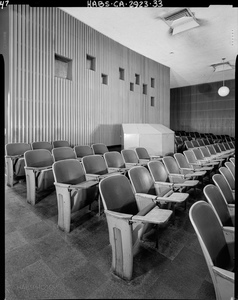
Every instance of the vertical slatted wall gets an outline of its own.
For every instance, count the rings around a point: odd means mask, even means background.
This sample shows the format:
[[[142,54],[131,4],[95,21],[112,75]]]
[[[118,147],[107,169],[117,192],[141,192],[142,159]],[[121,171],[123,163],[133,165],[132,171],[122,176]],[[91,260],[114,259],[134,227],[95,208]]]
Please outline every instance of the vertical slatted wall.
[[[222,86],[222,82],[215,82],[204,84],[171,89],[171,128],[175,130],[196,131],[202,133],[227,134],[234,137],[235,135],[235,80],[227,80],[226,84],[230,89],[230,93],[225,97],[220,97],[218,94],[218,89]]]
[[[160,123],[169,127],[170,121],[169,105],[170,99],[169,83],[170,79],[169,68],[147,58],[115,42],[57,8],[52,7],[42,8],[11,5],[9,9],[9,47],[9,95],[7,105],[8,112],[6,134],[7,138],[6,142],[52,141],[58,139],[67,139],[71,145],[84,144],[90,144],[94,142],[104,142],[107,146],[121,144],[120,135],[122,123]],[[55,76],[55,54],[65,57],[72,61],[72,80]],[[96,58],[96,67],[95,71],[87,69],[87,54]],[[140,85],[134,84],[134,91],[130,91],[130,82],[135,83],[135,73],[140,75]],[[125,72],[125,80],[119,80],[119,68],[123,68]],[[108,84],[102,84],[101,74],[108,75]],[[147,84],[147,96],[142,93],[142,84]],[[151,88],[151,77],[155,79],[155,87]],[[155,105],[151,106],[151,96],[155,98]]]

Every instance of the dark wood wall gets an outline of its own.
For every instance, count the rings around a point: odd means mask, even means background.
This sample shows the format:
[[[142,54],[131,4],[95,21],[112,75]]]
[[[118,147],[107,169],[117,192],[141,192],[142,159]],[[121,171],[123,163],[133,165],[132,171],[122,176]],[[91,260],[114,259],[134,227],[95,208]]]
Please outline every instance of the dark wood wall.
[[[171,101],[170,106],[170,113],[171,129],[175,130],[196,131],[202,133],[227,134],[231,136],[235,136],[235,80],[229,80],[224,83],[230,88],[230,92],[228,96],[224,97],[220,97],[218,94],[218,89],[222,86],[222,82],[216,82],[191,86],[176,88],[170,90],[170,97]]]

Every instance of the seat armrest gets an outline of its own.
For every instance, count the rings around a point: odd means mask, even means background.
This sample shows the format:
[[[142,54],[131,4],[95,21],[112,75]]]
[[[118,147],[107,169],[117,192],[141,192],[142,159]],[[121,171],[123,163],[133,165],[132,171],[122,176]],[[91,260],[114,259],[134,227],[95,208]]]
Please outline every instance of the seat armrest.
[[[118,219],[126,219],[131,220],[131,219],[133,216],[134,215],[122,213],[118,212],[116,212],[109,210],[104,210],[105,214],[107,214],[111,216],[116,217]]]
[[[173,182],[165,182],[155,181],[154,185],[157,186],[155,185],[161,186],[162,185],[167,186],[173,188],[174,184]]]
[[[27,170],[40,171],[48,169],[50,170],[51,168],[52,170],[52,166],[38,167],[33,167],[25,166],[23,167]]]
[[[233,283],[234,283],[234,272],[228,271],[224,269],[217,267],[213,266],[215,267],[212,268],[215,274]]]
[[[88,173],[87,175],[86,173],[86,180],[99,180],[100,175],[96,174],[92,174]]]
[[[185,179],[185,175],[183,174],[176,174],[170,173],[169,176],[174,177],[178,177],[184,179]]]

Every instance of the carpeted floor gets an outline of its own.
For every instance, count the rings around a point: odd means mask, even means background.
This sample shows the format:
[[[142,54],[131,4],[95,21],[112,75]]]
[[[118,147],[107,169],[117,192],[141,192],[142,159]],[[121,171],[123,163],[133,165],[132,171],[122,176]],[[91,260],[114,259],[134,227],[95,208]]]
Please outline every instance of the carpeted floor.
[[[133,279],[128,283],[111,273],[111,251],[105,214],[97,217],[97,201],[93,206],[92,212],[82,216],[76,215],[72,224],[70,233],[63,232],[57,228],[57,203],[55,191],[39,200],[34,207],[26,202],[26,182],[16,183],[12,188],[5,186],[5,296],[7,300],[22,299],[79,299],[83,298],[96,299],[131,299],[204,299],[215,300],[215,294],[206,263],[196,236],[189,219],[188,214],[189,208],[195,200],[205,199],[201,189],[193,191],[185,212],[183,207],[177,208],[175,221],[159,231],[159,242],[158,249],[155,248],[155,231],[151,231],[141,243],[139,252],[134,259]]]

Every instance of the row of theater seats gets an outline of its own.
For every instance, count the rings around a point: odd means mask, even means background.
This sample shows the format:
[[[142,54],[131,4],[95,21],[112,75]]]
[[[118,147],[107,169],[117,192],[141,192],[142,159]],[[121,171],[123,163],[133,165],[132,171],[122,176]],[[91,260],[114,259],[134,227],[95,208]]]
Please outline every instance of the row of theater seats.
[[[189,217],[193,226],[199,242],[210,273],[216,295],[216,299],[234,299],[235,295],[234,277],[235,269],[235,249],[234,245],[235,241],[235,184],[232,189],[229,183],[231,179],[235,182],[235,172],[233,173],[225,166],[219,168],[219,173],[212,175],[212,182],[204,187],[203,191],[206,201],[202,200],[195,202],[191,207],[189,211]],[[232,164],[235,165],[235,157],[230,158]]]
[[[175,136],[175,144],[177,151],[175,152],[181,152],[186,149],[194,147],[203,146],[214,144],[221,144],[223,145],[228,149],[236,147],[233,141],[229,141],[215,140],[208,138],[193,138],[186,136]]]
[[[235,141],[235,138],[228,135],[216,135],[212,133],[207,133],[191,132],[180,130],[181,131],[175,130],[175,135],[178,136],[183,137],[181,136],[191,137],[193,139],[202,138],[207,139],[211,139],[215,141],[215,142],[220,141]]]
[[[66,232],[70,231],[71,215],[78,210],[89,207],[94,200],[98,201],[100,214],[100,198],[103,204],[108,223],[109,235],[113,255],[112,262],[113,271],[122,278],[131,279],[133,267],[133,254],[144,233],[152,226],[165,225],[174,216],[176,206],[186,202],[189,196],[188,191],[192,188],[196,189],[200,181],[207,173],[206,167],[199,165],[189,165],[189,168],[182,168],[179,164],[179,157],[188,162],[185,155],[177,153],[173,156],[151,157],[145,148],[140,147],[135,149],[125,149],[120,152],[112,151],[100,155],[94,154],[85,156],[80,159],[72,158],[54,161],[52,153],[47,149],[29,150],[24,153],[25,168],[27,181],[27,195],[28,201],[34,204],[35,193],[50,186],[55,186],[58,206],[58,226]],[[140,158],[143,153],[148,156]]]

